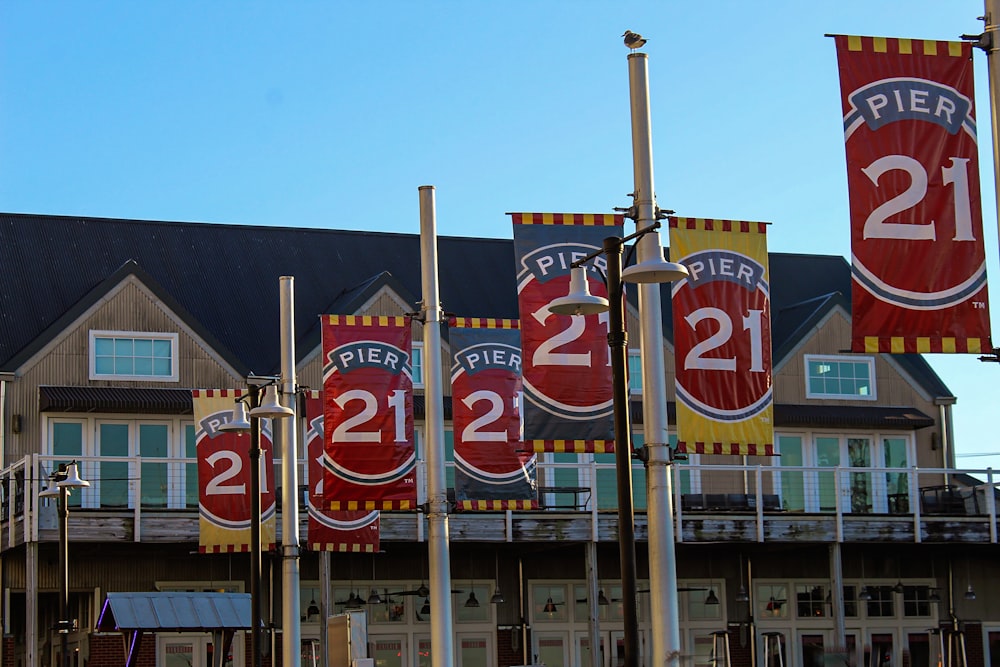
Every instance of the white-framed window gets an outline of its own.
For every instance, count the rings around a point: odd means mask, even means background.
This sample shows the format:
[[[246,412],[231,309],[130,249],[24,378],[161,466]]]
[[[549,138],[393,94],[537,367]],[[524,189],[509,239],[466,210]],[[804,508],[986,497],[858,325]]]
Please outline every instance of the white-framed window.
[[[415,342],[412,344],[411,359],[411,371],[412,383],[414,388],[420,388],[424,386],[423,369],[423,342]]]
[[[804,360],[805,368],[806,398],[827,398],[876,401],[875,368],[874,357],[856,356],[829,356],[805,355]]]
[[[635,395],[642,394],[642,371],[640,351],[636,349],[628,349],[627,364],[629,393]]]
[[[92,330],[89,334],[89,377],[93,380],[109,379],[120,380],[157,380],[167,382],[178,382],[178,333],[131,332]]]

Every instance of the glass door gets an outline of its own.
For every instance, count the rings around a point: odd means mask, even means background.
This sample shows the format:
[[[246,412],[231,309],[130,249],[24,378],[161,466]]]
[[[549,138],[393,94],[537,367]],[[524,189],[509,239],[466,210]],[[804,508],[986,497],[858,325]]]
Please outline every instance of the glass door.
[[[407,667],[407,644],[405,635],[380,636],[369,638],[373,647],[372,656],[376,667]]]
[[[866,644],[864,652],[864,667],[894,667],[898,662],[895,653],[896,652],[893,632],[872,632],[869,637],[869,642]]]
[[[458,667],[493,667],[493,657],[495,653],[493,649],[491,636],[484,633],[458,633],[457,637],[458,649]]]
[[[547,667],[570,667],[568,636],[564,633],[539,633],[536,638],[533,664],[543,664]]]
[[[160,667],[212,667],[214,647],[210,636],[206,634],[181,634],[157,635],[157,655],[156,664]],[[231,644],[229,651],[224,661],[225,667],[233,667],[237,662],[237,658],[241,657],[242,635],[238,633]]]
[[[593,663],[592,658],[589,633],[579,631],[576,635],[576,654],[574,664],[583,667],[592,667]],[[603,667],[606,665],[605,654],[605,646],[606,642],[604,636],[605,633],[601,633],[598,662],[596,663]]]
[[[799,663],[800,667],[824,667],[825,645],[825,635],[818,633],[799,633]]]

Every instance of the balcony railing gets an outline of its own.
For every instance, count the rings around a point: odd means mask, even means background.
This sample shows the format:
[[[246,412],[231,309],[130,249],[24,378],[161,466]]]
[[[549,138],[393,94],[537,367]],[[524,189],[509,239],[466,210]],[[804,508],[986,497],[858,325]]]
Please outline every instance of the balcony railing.
[[[712,515],[756,517],[762,525],[766,518],[793,517],[799,515],[827,515],[841,522],[846,518],[891,517],[912,519],[916,535],[923,518],[974,518],[988,523],[990,542],[997,542],[997,488],[1000,478],[992,469],[901,468],[678,464],[672,467],[675,512],[678,518]],[[84,511],[132,513],[138,526],[143,513],[172,514],[198,511],[197,463],[195,459],[139,457],[78,457],[80,473],[92,486],[72,491],[70,506]],[[616,512],[615,464],[611,460],[576,463],[538,463],[539,511],[570,513]],[[38,493],[45,488],[49,474],[67,459],[60,456],[31,455],[0,472],[0,523],[15,522],[36,506]],[[646,509],[645,470],[638,461],[633,466],[635,509],[640,514]],[[304,508],[308,483],[305,462],[299,462],[297,499]],[[418,503],[426,502],[426,467],[418,465]],[[272,478],[262,480],[262,489],[269,490],[282,479],[280,461],[275,461]],[[280,504],[281,492],[276,487],[275,494]]]

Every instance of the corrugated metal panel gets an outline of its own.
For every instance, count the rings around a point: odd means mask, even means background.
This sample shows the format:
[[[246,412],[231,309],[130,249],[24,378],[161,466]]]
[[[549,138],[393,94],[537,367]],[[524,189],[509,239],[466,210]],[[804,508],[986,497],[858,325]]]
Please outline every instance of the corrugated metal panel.
[[[191,391],[187,389],[144,388],[126,387],[96,387],[40,386],[39,391],[39,411],[134,413],[165,414],[192,414],[193,406]]]
[[[227,593],[160,592],[156,593],[108,593],[98,624],[98,630],[105,631],[138,630],[207,631],[223,629],[239,630],[251,628],[251,598],[250,594]]]

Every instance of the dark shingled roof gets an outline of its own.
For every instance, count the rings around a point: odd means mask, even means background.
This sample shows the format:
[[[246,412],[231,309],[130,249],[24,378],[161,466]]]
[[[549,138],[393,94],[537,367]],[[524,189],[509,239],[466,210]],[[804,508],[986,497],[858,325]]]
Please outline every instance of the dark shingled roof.
[[[295,276],[296,353],[302,357],[320,343],[319,314],[353,311],[383,286],[390,286],[416,309],[421,290],[419,234],[390,233],[19,214],[0,214],[0,262],[4,275],[0,299],[0,372],[14,370],[105,294],[106,290],[130,274],[135,275],[200,335],[240,373],[273,374],[279,370],[279,276]],[[776,364],[833,308],[850,309],[850,266],[841,256],[771,253],[770,258],[773,357]],[[438,240],[440,294],[445,311],[464,316],[518,318],[512,240],[441,236]],[[921,355],[894,355],[895,361],[934,397],[952,394]],[[665,333],[672,338],[669,290],[661,290]]]

